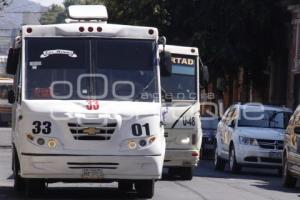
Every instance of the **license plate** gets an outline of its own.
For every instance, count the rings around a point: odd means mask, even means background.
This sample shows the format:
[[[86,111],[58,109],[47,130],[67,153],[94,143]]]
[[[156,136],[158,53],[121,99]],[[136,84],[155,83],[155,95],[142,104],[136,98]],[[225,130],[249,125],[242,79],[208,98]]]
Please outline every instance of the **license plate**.
[[[280,152],[270,152],[269,155],[270,158],[275,158],[280,159],[282,157],[282,153]]]
[[[95,168],[97,169],[93,169],[85,168],[87,169],[83,169],[82,172],[82,178],[85,179],[99,179],[103,178],[103,170],[101,169]]]

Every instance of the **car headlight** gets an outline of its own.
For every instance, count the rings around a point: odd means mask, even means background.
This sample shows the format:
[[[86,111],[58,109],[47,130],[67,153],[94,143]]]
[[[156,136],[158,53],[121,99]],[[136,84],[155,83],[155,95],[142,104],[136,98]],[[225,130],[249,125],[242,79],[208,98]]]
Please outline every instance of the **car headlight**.
[[[257,140],[253,138],[246,137],[240,136],[239,138],[240,144],[247,145],[258,145]]]

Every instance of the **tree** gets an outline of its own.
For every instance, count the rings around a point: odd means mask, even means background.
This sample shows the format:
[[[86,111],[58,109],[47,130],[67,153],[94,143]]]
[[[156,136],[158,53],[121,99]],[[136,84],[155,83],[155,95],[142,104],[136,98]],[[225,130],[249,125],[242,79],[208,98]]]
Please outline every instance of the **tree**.
[[[92,5],[103,4],[103,0],[65,0],[63,3],[64,6],[56,5],[55,4],[51,6],[47,13],[42,14],[40,21],[41,24],[49,24],[60,23],[64,22],[67,17],[67,15],[65,11],[65,8],[67,8],[71,5]]]
[[[40,22],[42,24],[52,24],[62,22],[64,17],[64,8],[62,6],[53,4],[55,5],[53,5],[51,6],[47,13],[43,13],[41,17]]]
[[[148,26],[153,26],[158,28],[161,35],[167,36],[168,44],[189,45],[198,47],[203,60],[209,65],[211,75],[214,80],[221,73],[236,74],[235,72],[242,66],[245,68],[246,74],[252,74],[250,78],[257,79],[256,83],[263,78],[262,73],[268,65],[269,61],[284,57],[286,51],[285,46],[286,28],[286,22],[289,22],[289,15],[285,8],[280,4],[280,0],[261,0],[257,1],[249,0],[173,0],[97,0],[65,0],[64,4],[66,7],[73,4],[104,4],[108,7],[109,21],[115,23]],[[61,21],[58,17],[56,21]]]

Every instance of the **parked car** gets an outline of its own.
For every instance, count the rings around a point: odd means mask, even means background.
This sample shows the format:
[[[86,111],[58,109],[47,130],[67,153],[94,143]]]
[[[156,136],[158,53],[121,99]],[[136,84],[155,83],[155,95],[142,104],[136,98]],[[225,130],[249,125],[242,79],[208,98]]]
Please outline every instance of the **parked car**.
[[[202,117],[201,115],[201,125],[203,137],[202,135],[201,157],[203,158],[204,157],[206,158],[212,155],[214,155],[214,151],[216,147],[216,135],[218,123],[219,121],[217,117]]]
[[[292,113],[290,109],[283,107],[271,106],[255,104],[235,104],[228,109],[219,123],[216,136],[217,142],[217,146],[215,152],[214,165],[216,170],[224,170],[227,161],[229,161],[229,168],[232,173],[237,173],[241,170],[243,166],[254,167],[276,168],[281,175],[282,169],[282,157],[284,133],[289,119]]]
[[[291,118],[288,125],[284,139],[283,163],[283,185],[286,187],[295,187],[296,185],[297,179],[300,175],[300,106],[298,106]]]

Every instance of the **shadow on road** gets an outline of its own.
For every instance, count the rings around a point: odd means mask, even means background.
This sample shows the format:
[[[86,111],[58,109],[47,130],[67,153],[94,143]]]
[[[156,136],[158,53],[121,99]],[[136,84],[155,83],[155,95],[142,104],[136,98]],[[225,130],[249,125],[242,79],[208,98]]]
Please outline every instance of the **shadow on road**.
[[[58,199],[70,199],[74,200],[78,199],[79,200],[86,199],[93,200],[91,199],[113,200],[136,199],[138,199],[136,195],[137,194],[133,192],[131,193],[123,193],[117,190],[117,188],[105,188],[75,187],[63,187],[59,188],[53,187],[49,187],[43,194],[38,197],[32,199]],[[7,200],[12,200],[31,199],[26,197],[25,198],[25,194],[22,192],[16,193],[13,189],[12,187],[4,187],[0,186],[0,199]]]
[[[286,188],[282,186],[282,179],[278,174],[277,170],[275,169],[271,169],[249,168],[243,168],[241,172],[238,174],[232,174],[227,167],[224,172],[214,170],[213,161],[209,160],[201,160],[198,167],[194,170],[194,176],[197,177],[213,178],[228,179],[254,180],[255,180],[253,185],[252,183],[252,186],[267,190],[279,191],[289,193],[300,193],[300,184],[298,184],[296,188],[292,189]],[[300,179],[299,182],[297,183],[300,183]]]

